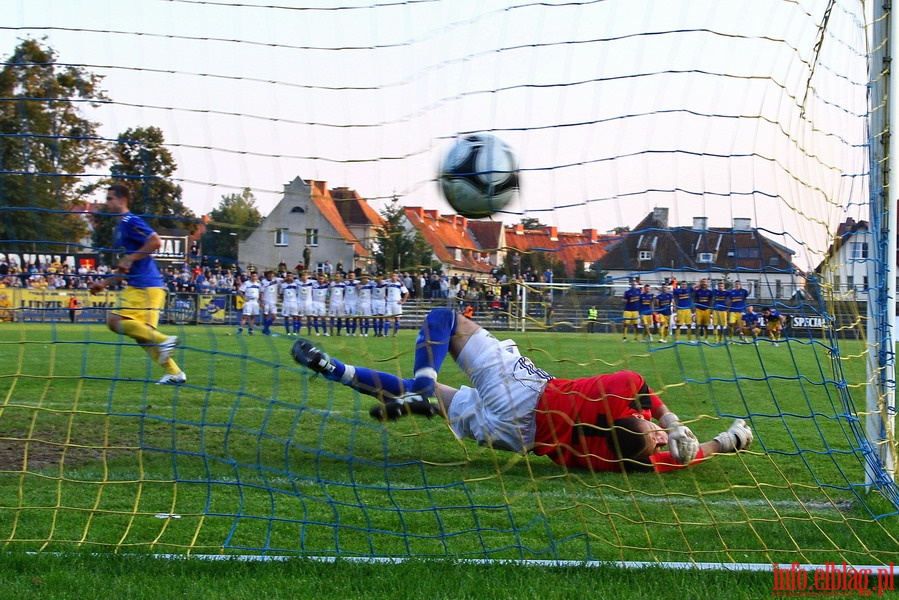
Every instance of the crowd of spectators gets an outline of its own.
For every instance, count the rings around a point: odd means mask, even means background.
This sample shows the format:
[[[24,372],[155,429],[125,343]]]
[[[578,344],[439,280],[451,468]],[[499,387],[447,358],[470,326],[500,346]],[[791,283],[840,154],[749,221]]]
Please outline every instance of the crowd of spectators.
[[[451,302],[463,309],[469,306],[479,315],[492,312],[496,321],[507,311],[513,295],[512,279],[500,269],[495,269],[486,277],[447,275],[426,269],[400,272],[400,278],[410,293],[410,301]],[[65,262],[27,263],[20,265],[15,260],[2,257],[0,261],[0,288],[19,288],[35,290],[88,290],[95,281],[110,274],[106,265],[72,267]],[[218,260],[201,259],[180,267],[164,267],[163,274],[169,292],[176,294],[227,294],[236,296],[238,289],[256,267],[252,265],[222,265]],[[328,276],[338,272],[345,277],[354,275],[358,278],[363,272],[359,269],[354,273],[347,273],[339,260],[333,267],[329,260],[316,268]],[[515,280],[535,282],[551,281],[551,272],[541,274],[527,270]],[[284,277],[289,270],[297,274],[305,270],[305,265],[301,261],[291,269],[283,262],[276,270],[276,277]]]

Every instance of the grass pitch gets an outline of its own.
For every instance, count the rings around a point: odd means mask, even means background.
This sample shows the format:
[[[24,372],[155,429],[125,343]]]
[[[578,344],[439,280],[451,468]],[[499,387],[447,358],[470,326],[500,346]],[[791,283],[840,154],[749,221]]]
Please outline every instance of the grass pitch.
[[[183,327],[177,359],[189,376],[188,385],[178,388],[153,385],[162,374],[129,339],[118,339],[101,326],[8,324],[0,328],[0,350],[10,368],[0,379],[0,537],[9,551],[81,551],[192,554],[272,554],[289,556],[597,561],[808,563],[880,564],[899,560],[892,507],[881,495],[867,492],[855,431],[864,400],[864,346],[850,341],[834,353],[816,341],[721,345],[622,343],[614,336],[567,333],[512,333],[523,353],[556,376],[569,378],[626,368],[640,371],[668,405],[705,441],[726,428],[734,416],[749,419],[757,435],[751,452],[717,457],[699,466],[674,473],[628,475],[564,470],[545,458],[517,456],[456,440],[442,421],[413,418],[381,425],[366,415],[374,400],[308,374],[289,360],[290,337],[236,336],[226,327]],[[343,360],[408,376],[415,333],[407,329],[394,338],[326,338],[326,349]],[[440,378],[453,386],[466,380],[449,360]]]

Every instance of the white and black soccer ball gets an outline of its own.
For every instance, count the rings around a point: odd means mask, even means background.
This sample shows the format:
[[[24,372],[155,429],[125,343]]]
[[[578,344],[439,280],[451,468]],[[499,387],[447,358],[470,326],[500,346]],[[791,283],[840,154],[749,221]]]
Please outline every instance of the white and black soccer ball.
[[[503,141],[494,135],[482,133],[462,137],[456,140],[442,164],[439,177],[441,188],[445,198],[459,215],[475,219],[489,216],[505,208],[519,191],[519,172],[516,158],[510,147]]]

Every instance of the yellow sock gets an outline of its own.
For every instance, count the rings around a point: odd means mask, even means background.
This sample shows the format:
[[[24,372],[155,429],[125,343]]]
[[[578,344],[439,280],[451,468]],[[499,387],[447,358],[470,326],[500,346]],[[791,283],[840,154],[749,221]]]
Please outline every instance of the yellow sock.
[[[123,319],[121,322],[121,333],[133,339],[142,345],[158,344],[166,340],[168,336],[166,336],[148,325],[131,319]]]

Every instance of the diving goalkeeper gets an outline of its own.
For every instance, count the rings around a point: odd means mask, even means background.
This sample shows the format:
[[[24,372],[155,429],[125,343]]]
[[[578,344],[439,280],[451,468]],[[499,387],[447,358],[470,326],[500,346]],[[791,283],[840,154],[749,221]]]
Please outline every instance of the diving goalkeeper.
[[[500,341],[478,324],[446,308],[437,308],[428,314],[416,340],[413,378],[403,379],[388,373],[342,363],[304,339],[296,340],[291,353],[298,363],[332,381],[338,382],[381,400],[369,413],[377,419],[397,419],[408,414],[443,415],[457,437],[475,439],[479,444],[513,452],[546,455],[560,465],[603,471],[667,471],[696,464],[714,455],[748,449],[753,439],[752,431],[741,418],[711,441],[700,444],[694,433],[653,393],[642,376],[630,370],[570,380],[556,379],[520,354],[513,340]],[[437,375],[447,354],[451,355],[473,384],[457,389],[437,382]]]

